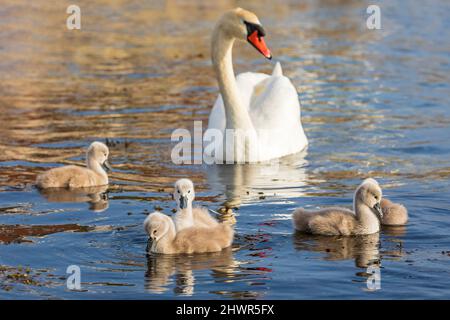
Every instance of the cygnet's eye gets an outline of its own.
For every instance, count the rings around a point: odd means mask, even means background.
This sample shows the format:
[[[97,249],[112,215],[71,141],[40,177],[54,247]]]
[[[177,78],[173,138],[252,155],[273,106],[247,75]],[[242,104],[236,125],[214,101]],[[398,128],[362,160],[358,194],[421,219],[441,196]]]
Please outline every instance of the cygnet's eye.
[[[374,195],[374,197],[377,201],[378,200],[378,196],[376,195]]]
[[[155,229],[153,232],[153,234],[157,234],[157,230]]]
[[[180,193],[179,189],[178,191],[177,189],[177,193]]]
[[[188,193],[192,192],[190,191],[192,190],[188,190]]]

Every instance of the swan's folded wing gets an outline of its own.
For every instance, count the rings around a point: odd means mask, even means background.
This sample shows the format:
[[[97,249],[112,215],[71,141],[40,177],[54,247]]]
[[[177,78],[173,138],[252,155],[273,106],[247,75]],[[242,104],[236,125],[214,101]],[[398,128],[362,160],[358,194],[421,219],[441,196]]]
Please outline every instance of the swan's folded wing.
[[[270,127],[284,128],[288,125],[300,126],[300,105],[298,95],[296,89],[288,78],[284,76],[272,76],[255,86],[253,94],[250,103],[250,111],[251,117],[254,122],[255,127],[259,128]]]
[[[254,94],[254,88],[266,79],[271,76],[262,73],[246,72],[240,74],[236,77],[236,81],[239,92],[241,96],[241,100],[244,106],[249,109],[252,98]],[[226,121],[225,117],[225,113],[223,100],[221,95],[219,94],[209,116],[209,121],[208,128],[215,128],[220,130],[224,130]]]
[[[299,152],[307,146],[308,142],[302,126],[299,100],[297,92],[290,80],[284,76],[272,76],[263,82],[255,89],[255,93],[251,101],[250,114],[254,127],[258,130],[259,142],[259,150],[264,150],[264,158],[271,159]]]

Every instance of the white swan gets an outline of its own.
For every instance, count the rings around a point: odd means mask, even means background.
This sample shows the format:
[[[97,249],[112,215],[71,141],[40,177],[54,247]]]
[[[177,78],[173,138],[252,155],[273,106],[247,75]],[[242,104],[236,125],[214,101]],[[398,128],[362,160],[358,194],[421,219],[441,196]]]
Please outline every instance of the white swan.
[[[277,63],[271,75],[260,73],[248,72],[240,74],[235,78],[232,62],[232,48],[236,39],[246,41],[251,44],[268,59],[272,58],[271,54],[264,41],[265,32],[255,14],[240,8],[236,8],[224,14],[215,27],[212,37],[212,62],[218,81],[221,94],[216,101],[209,117],[208,129],[216,129],[221,132],[223,139],[216,141],[215,137],[207,136],[212,130],[205,132],[205,142],[212,141],[205,148],[205,156],[214,160],[217,164],[231,161],[240,163],[266,161],[299,152],[307,146],[308,142],[300,120],[300,106],[297,91],[289,79],[282,72],[281,65]],[[225,129],[233,129],[235,143],[229,143],[233,139],[228,139],[224,150],[223,146],[226,135]]]

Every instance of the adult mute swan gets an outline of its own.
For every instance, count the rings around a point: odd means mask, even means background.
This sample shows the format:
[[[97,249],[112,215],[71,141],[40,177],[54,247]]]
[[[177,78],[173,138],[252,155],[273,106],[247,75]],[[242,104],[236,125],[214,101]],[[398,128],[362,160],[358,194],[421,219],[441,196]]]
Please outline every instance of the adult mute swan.
[[[232,62],[232,50],[235,40],[247,41],[268,59],[273,58],[264,41],[265,32],[256,15],[241,8],[236,8],[225,13],[215,26],[212,37],[212,63],[219,83],[220,93],[209,116],[208,130],[205,134],[204,139],[207,145],[204,153],[207,158],[212,159],[217,163],[232,162],[240,163],[266,161],[298,152],[304,149],[308,143],[300,119],[300,105],[296,89],[291,82],[282,72],[281,66],[278,62],[274,68],[272,75],[250,72],[243,73],[235,77]],[[221,132],[222,139],[218,139],[214,134],[217,130]],[[234,142],[232,137],[226,134],[234,133]]]

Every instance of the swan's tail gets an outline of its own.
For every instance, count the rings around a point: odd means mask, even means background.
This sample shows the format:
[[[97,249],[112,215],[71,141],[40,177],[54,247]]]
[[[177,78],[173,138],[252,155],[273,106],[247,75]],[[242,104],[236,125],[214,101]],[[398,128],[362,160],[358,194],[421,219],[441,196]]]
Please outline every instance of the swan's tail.
[[[283,75],[281,66],[280,62],[277,62],[273,70],[272,75],[273,76],[281,76]]]

